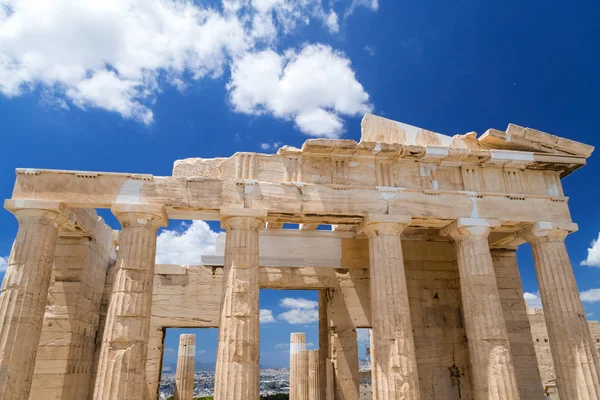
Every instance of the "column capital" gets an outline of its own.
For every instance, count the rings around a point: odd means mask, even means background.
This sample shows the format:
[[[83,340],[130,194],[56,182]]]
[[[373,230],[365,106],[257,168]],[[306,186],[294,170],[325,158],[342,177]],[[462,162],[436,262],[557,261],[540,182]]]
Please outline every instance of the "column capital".
[[[221,208],[220,212],[221,218],[221,227],[227,230],[233,229],[234,230],[239,229],[260,230],[264,228],[267,215],[267,210],[263,209],[232,208]]]
[[[578,230],[578,225],[570,222],[559,222],[539,221],[521,230],[519,233],[522,237],[530,243],[543,242],[564,241],[567,235]]]
[[[67,207],[62,203],[58,201],[38,200],[7,199],[4,203],[4,208],[13,213],[18,220],[23,217],[35,217],[48,220],[53,221],[59,226],[70,220],[71,215]]]
[[[370,238],[375,236],[394,235],[400,235],[403,230],[412,223],[412,217],[407,215],[397,215],[375,214],[367,214],[359,226],[357,231],[362,232]]]
[[[500,226],[500,221],[495,219],[467,218],[460,218],[444,228],[440,232],[442,236],[449,236],[456,240],[460,240],[480,238],[487,238],[492,230],[494,228]]]
[[[145,226],[151,228],[165,227],[168,223],[168,218],[164,206],[154,205],[122,204],[118,203],[116,204],[112,204],[111,209],[112,212],[123,227],[134,226]]]

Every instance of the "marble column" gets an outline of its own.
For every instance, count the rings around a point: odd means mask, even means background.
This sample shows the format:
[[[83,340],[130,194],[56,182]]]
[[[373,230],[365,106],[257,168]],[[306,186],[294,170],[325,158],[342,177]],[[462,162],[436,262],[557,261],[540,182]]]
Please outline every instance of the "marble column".
[[[149,396],[145,375],[147,360],[156,248],[157,229],[167,225],[167,218],[163,207],[144,205],[113,205],[112,210],[122,226],[117,257],[115,278],[105,324],[105,329],[102,340],[93,400],[133,400],[143,399]]]
[[[181,334],[180,338],[176,371],[175,390],[174,400],[193,400],[194,388],[195,359],[196,347],[196,335],[192,334]]]
[[[4,400],[27,400],[30,393],[38,345],[41,333],[57,239],[60,225],[66,221],[66,210],[57,202],[18,200],[6,200],[5,207],[17,217],[19,227],[8,262],[8,267],[3,281],[0,296],[0,398]]]
[[[308,393],[307,400],[318,400],[320,397],[320,367],[319,350],[308,350],[304,352],[307,353],[308,371]]]
[[[290,400],[308,400],[308,362],[306,346],[306,339],[304,333],[291,333],[290,346],[290,386],[289,384],[290,392],[289,391]]]
[[[221,222],[226,232],[225,255],[222,298],[220,314],[217,359],[215,378],[215,400],[253,400],[259,398],[259,376],[260,372],[259,359],[259,286],[258,282],[259,262],[259,232],[264,226],[267,211],[251,209],[221,209]]]
[[[330,357],[330,361],[333,367],[333,375],[330,381],[328,375],[328,381],[334,392],[334,398],[338,400],[359,400],[360,396],[359,389],[360,378],[359,373],[358,350],[357,333],[348,308],[342,287],[328,289],[327,294],[327,308],[328,323],[330,331],[330,342],[329,347]]]
[[[372,328],[372,368],[373,400],[388,400],[397,399],[416,400],[420,399],[419,383],[407,285],[404,266],[400,234],[411,221],[409,216],[367,216],[360,229],[369,237]]]
[[[327,321],[327,295],[326,290],[319,290],[318,299],[319,323],[319,357],[320,363],[319,367],[320,379],[320,391],[319,400],[326,400],[327,378],[327,372],[326,372],[329,354],[329,333]]]
[[[462,218],[443,229],[442,233],[450,235],[456,243],[457,259],[465,325],[467,335],[473,384],[474,399],[505,400],[520,399],[515,370],[510,351],[509,340],[497,284],[495,272],[488,242],[488,237],[493,227],[499,225],[499,221],[468,218]]]
[[[600,399],[600,369],[598,355],[595,351],[570,261],[564,241],[569,231],[576,230],[576,224],[558,224],[547,222],[538,222],[526,231],[525,239],[531,244],[541,299],[548,331],[548,335],[560,398],[569,400]]]

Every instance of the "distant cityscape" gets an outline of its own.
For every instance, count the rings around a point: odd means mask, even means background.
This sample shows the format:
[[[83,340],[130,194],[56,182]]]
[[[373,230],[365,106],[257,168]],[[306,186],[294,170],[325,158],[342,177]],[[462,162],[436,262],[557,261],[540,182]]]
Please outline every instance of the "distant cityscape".
[[[289,393],[289,370],[286,368],[263,368],[260,374],[260,394],[263,396],[284,393]],[[212,396],[214,388],[214,370],[199,370],[195,372],[194,387],[194,397],[208,396]],[[175,373],[173,368],[168,371],[163,371],[160,387],[160,399],[166,399],[174,394],[175,378]]]
[[[289,368],[261,368],[260,379],[260,392],[261,396],[272,395],[283,393],[289,393]],[[214,389],[214,365],[201,363],[195,373],[194,386],[194,397],[212,396]],[[160,399],[164,400],[174,395],[175,377],[175,365],[166,365],[163,369],[160,387]],[[361,372],[361,396],[370,390],[370,374],[366,380],[364,374],[371,368],[367,360],[359,360],[359,368]]]

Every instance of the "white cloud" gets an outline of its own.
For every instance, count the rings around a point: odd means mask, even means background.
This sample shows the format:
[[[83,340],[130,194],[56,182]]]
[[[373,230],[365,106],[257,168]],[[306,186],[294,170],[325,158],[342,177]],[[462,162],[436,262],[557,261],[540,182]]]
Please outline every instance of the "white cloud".
[[[324,22],[330,32],[335,33],[339,32],[340,26],[339,28],[338,18],[337,14],[332,10],[327,17]]]
[[[600,289],[590,289],[588,290],[582,291],[580,294],[581,301],[584,302],[589,303],[593,303],[600,302]]]
[[[344,129],[340,116],[356,116],[371,110],[369,96],[356,78],[349,59],[343,53],[335,51],[326,44],[306,45],[299,51],[291,49],[282,54],[269,50],[248,53],[233,63],[231,80],[228,85],[231,103],[236,111],[252,115],[271,114],[280,119],[293,120],[301,131],[311,136],[339,137]]]
[[[273,315],[272,310],[265,309],[261,309],[260,312],[260,323],[272,323],[276,322],[276,321]]]
[[[273,50],[256,51],[260,49],[274,49],[280,37],[293,34],[296,28],[317,21],[332,33],[340,32],[339,20],[331,1],[326,9],[322,0],[222,0],[222,10],[186,0],[51,0],[1,0],[0,5],[0,93],[6,96],[18,96],[38,88],[52,93],[53,104],[68,111],[70,104],[83,109],[98,108],[117,113],[126,118],[149,124],[155,119],[150,106],[166,84],[183,91],[196,79],[220,77],[231,65],[233,74],[230,84],[232,104],[237,111],[253,114],[262,113],[292,121],[307,135],[339,136],[343,128],[340,118],[369,111],[368,96],[357,80],[346,56],[323,45],[307,45],[298,53],[292,50],[279,54]],[[346,15],[361,6],[377,10],[377,0],[353,0],[346,8]],[[252,75],[262,67],[268,69],[266,77]]]
[[[164,230],[157,236],[156,264],[186,264],[197,265],[201,263],[201,255],[207,255],[214,254],[217,233],[211,230],[208,224],[203,221],[192,221],[191,224],[182,223],[182,230]]]
[[[281,307],[293,309],[293,308],[304,309],[314,309],[318,307],[318,302],[302,298],[283,298],[279,303]]]
[[[251,46],[238,16],[222,14],[213,9],[199,7],[188,1],[134,0],[91,0],[75,2],[71,0],[3,0],[4,7],[0,7],[0,91],[9,97],[19,95],[39,85],[60,91],[78,107],[99,107],[145,123],[152,122],[152,113],[144,101],[158,90],[158,81],[161,73],[173,78],[180,78],[184,71],[196,79],[209,75],[220,76],[231,57],[241,53]]]
[[[376,53],[375,48],[373,46],[369,46],[367,45],[363,47],[363,50],[367,52],[370,56],[374,56]]]
[[[291,324],[304,324],[318,321],[319,317],[318,312],[318,302],[302,298],[284,298],[279,303],[280,307],[290,309],[278,315],[278,319],[284,320]]]
[[[589,266],[600,267],[600,232],[598,238],[598,239],[592,241],[591,245],[588,249],[587,259],[581,262],[581,265],[585,266]]]
[[[281,145],[281,143],[279,142],[275,142],[271,143],[261,143],[260,146],[262,150],[277,150]]]
[[[8,257],[0,257],[0,272],[4,272],[7,270],[8,264]]]
[[[318,310],[314,309],[313,310],[301,309],[292,309],[278,315],[279,319],[286,321],[291,324],[304,324],[318,321]]]
[[[535,293],[525,292],[523,296],[527,305],[528,308],[542,308],[541,297],[540,299],[539,293]]]
[[[590,312],[588,313],[586,313],[586,317],[587,317],[589,318],[594,316],[594,313]]]
[[[352,0],[350,7],[347,10],[345,14],[345,18],[353,14],[355,10],[359,7],[365,7],[372,10],[373,11],[377,11],[379,7],[379,3],[378,0]]]

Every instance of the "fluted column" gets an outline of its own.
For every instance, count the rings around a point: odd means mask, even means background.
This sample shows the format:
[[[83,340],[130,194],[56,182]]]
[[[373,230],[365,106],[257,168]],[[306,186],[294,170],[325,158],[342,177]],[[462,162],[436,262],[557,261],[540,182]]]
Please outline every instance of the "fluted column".
[[[306,342],[305,333],[291,333],[290,346],[290,400],[308,400],[308,354],[306,348]]]
[[[181,334],[180,338],[176,371],[175,390],[174,400],[193,400],[195,363],[196,343],[196,335],[192,334]]]
[[[456,243],[458,267],[465,324],[468,342],[474,394],[474,399],[505,400],[520,399],[513,361],[510,352],[509,341],[495,274],[488,242],[488,237],[492,227],[498,225],[498,221],[467,218],[462,218],[444,229],[444,233],[450,235]]]
[[[319,290],[318,299],[319,327],[319,354],[320,364],[319,368],[320,376],[320,394],[318,399],[322,400],[326,400],[327,377],[326,373],[329,354],[329,334],[327,312],[327,295],[326,290]]]
[[[400,234],[411,221],[410,217],[385,216],[370,216],[365,219],[361,228],[369,238],[371,302],[373,346],[371,350],[372,356],[372,368],[373,400],[390,400],[397,399],[416,400],[420,399],[419,383],[407,285],[403,260]]]
[[[4,400],[25,400],[29,398],[38,346],[51,276],[53,262],[59,227],[66,220],[65,211],[58,202],[7,200],[4,207],[13,212],[18,221],[19,227],[8,262],[8,267],[3,281],[0,297],[0,398]]]
[[[321,394],[320,387],[320,367],[319,350],[307,350],[306,352],[308,356],[308,393],[307,400],[318,400]]]
[[[259,376],[260,372],[259,361],[259,286],[258,282],[259,260],[259,232],[264,226],[267,211],[248,209],[221,209],[221,222],[226,231],[225,258],[222,299],[220,314],[217,359],[215,378],[215,400],[254,400],[259,398]]]
[[[167,219],[163,207],[143,205],[113,205],[112,210],[122,226],[116,265],[117,270],[112,290],[101,347],[93,400],[133,400],[143,399],[148,396],[145,375],[147,358],[155,261],[157,228],[167,225]]]
[[[560,398],[569,400],[600,399],[600,370],[598,356],[594,349],[593,343],[566,247],[564,242],[569,230],[576,230],[576,224],[555,224],[547,222],[539,222],[529,229],[524,238],[531,244],[537,277],[548,334]]]

